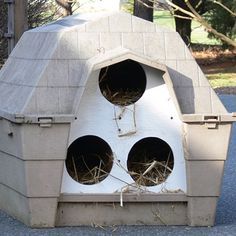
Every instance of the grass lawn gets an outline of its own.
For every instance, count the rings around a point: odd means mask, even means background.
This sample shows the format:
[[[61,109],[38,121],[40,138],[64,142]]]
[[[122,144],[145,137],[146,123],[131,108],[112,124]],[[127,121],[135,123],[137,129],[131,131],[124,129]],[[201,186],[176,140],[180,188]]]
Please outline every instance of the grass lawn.
[[[234,63],[229,63],[231,64],[225,66],[223,62],[222,64],[219,64],[212,67],[208,67],[202,68],[204,72],[212,87],[215,88],[223,87],[236,86],[236,66],[234,66]]]
[[[215,88],[223,87],[236,86],[236,73],[217,73],[219,74],[214,74],[206,75],[212,87]]]

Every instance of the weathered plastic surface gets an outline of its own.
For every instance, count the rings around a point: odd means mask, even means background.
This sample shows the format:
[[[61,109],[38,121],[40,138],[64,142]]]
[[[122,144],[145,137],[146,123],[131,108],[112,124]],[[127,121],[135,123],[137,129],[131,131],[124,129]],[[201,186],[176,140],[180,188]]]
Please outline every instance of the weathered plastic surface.
[[[25,33],[0,72],[0,207],[11,215],[32,227],[53,227],[57,225],[89,225],[94,222],[100,225],[119,224],[170,224],[174,225],[187,224],[194,226],[214,225],[216,203],[219,195],[224,163],[226,159],[231,127],[231,123],[235,120],[235,114],[228,114],[226,110],[210,86],[204,75],[189,51],[177,33],[125,13],[75,15],[45,26],[34,29]],[[183,197],[181,201],[174,191],[171,199],[166,200],[158,197],[150,200],[150,196],[141,202],[136,199],[125,202],[123,208],[119,206],[119,198],[113,205],[114,199],[109,200],[105,195],[106,203],[100,198],[97,204],[86,201],[82,199],[71,202],[61,193],[64,163],[69,142],[71,123],[77,115],[91,75],[102,68],[129,59],[133,60],[154,71],[163,71],[163,83],[171,100],[182,128],[180,142],[184,151],[180,159],[185,167],[181,169],[184,179],[177,181],[187,183],[187,188],[183,189]],[[99,214],[99,221],[94,220]],[[66,211],[64,216],[61,211]],[[95,106],[88,103],[87,106]]]

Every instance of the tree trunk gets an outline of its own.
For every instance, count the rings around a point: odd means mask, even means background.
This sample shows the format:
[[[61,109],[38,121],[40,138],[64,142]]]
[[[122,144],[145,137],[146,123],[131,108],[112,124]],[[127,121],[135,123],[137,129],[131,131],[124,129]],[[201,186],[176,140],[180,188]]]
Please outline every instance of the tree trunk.
[[[14,16],[14,32],[15,46],[16,44],[22,35],[28,28],[27,11],[27,0],[23,0],[19,1],[15,1],[15,6],[14,11],[15,9]]]
[[[176,16],[174,17],[175,19],[176,30],[180,35],[187,46],[190,46],[191,40],[191,21],[190,19],[186,19],[180,18],[177,16],[188,17],[188,15],[187,15],[182,12],[178,10],[174,12]],[[199,14],[203,14],[206,11],[205,7],[205,3],[203,0],[202,2],[199,0],[189,0],[189,2],[193,7]],[[191,11],[186,4],[184,0],[172,0],[173,3],[183,9],[191,12]]]
[[[191,20],[179,18],[177,17],[175,17],[175,24],[176,30],[180,35],[183,40],[188,47],[190,46],[191,40]]]
[[[8,31],[5,35],[5,36],[8,40],[8,55],[10,54],[16,44],[19,40],[23,33],[28,29],[27,12],[27,0],[20,0],[22,1],[8,2],[6,1],[7,6],[8,10],[8,16],[7,25]]]
[[[134,15],[141,18],[152,22],[153,20],[153,2],[152,2],[148,0],[134,0]]]

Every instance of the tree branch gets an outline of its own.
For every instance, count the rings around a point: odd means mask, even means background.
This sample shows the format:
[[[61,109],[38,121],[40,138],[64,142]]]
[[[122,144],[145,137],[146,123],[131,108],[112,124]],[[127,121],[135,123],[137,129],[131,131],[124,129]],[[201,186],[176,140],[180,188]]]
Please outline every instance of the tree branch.
[[[166,0],[167,3],[176,10],[177,10],[191,17],[191,18],[195,18],[195,15],[192,13],[186,10],[185,10],[177,5],[168,0]]]
[[[214,29],[200,16],[189,2],[189,0],[185,0],[186,4],[192,12],[194,15],[194,19],[196,20],[208,30],[206,31],[208,31],[212,33],[218,37],[220,39],[224,41],[230,45],[234,46],[236,49],[236,42],[233,40],[224,35],[225,34],[220,33]]]
[[[236,13],[231,10],[223,4],[222,3],[215,0],[213,0],[213,4],[214,3],[220,6],[230,13],[232,16],[236,16]]]
[[[136,0],[139,2],[147,8],[152,8],[153,10],[154,7],[149,5],[145,3],[141,0]],[[149,2],[153,3],[153,1],[149,0]]]
[[[182,19],[191,20],[192,20],[192,17],[183,16],[175,14],[170,13],[172,14],[172,16]]]
[[[212,28],[197,12],[189,2],[189,0],[185,0],[186,5],[187,5],[190,10],[191,11],[186,10],[173,3],[169,0],[166,0],[166,3],[174,9],[174,11],[179,11],[183,13],[188,16],[189,16],[188,19],[193,19],[199,22],[207,31],[212,33],[217,37],[228,44],[236,48],[236,42],[225,35]],[[178,16],[176,17],[182,18],[182,16]],[[218,2],[214,0],[217,5]],[[143,0],[139,0],[137,1],[141,1]],[[172,13],[172,15],[176,15],[174,14]],[[231,13],[235,14],[234,12]],[[159,2],[159,0],[156,1]],[[227,8],[226,5],[225,8]],[[152,1],[154,0],[149,0]],[[230,8],[229,10],[231,11]]]

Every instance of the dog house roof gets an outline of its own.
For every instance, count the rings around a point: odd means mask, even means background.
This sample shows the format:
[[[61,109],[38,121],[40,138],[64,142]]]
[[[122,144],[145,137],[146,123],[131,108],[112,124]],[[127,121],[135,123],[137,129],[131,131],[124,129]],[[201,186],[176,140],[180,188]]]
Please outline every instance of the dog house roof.
[[[33,123],[33,117],[50,116],[59,117],[65,119],[73,117],[76,112],[76,107],[83,92],[88,76],[92,70],[97,70],[114,63],[128,59],[132,59],[165,72],[164,79],[181,114],[220,114],[227,112],[209,84],[200,68],[178,34],[171,30],[160,27],[152,23],[126,13],[114,12],[113,13],[74,15],[44,26],[25,32],[0,72],[0,116],[17,122],[30,116]]]

